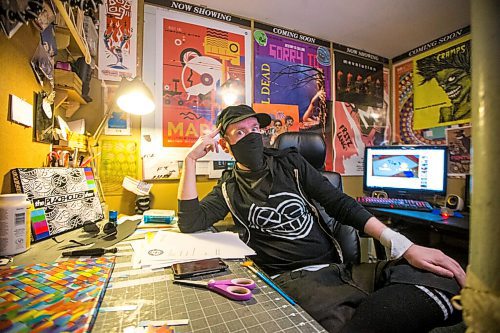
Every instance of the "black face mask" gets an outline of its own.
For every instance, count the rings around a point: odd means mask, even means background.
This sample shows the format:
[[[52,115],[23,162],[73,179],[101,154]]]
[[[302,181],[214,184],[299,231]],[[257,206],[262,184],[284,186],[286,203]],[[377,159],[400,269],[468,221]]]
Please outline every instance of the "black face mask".
[[[233,145],[229,145],[236,161],[240,163],[248,168],[252,171],[258,171],[262,169],[264,165],[263,144],[262,137],[260,133],[250,133]]]

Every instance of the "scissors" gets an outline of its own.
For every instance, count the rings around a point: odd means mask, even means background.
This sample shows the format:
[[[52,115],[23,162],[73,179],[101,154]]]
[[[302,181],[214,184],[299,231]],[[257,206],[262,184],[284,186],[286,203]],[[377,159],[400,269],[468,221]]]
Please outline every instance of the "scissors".
[[[173,283],[177,283],[182,284],[208,288],[208,289],[220,294],[230,299],[240,301],[244,301],[248,300],[253,297],[251,291],[257,286],[253,280],[246,278],[234,278],[236,279],[218,280],[211,279],[208,282],[204,281],[180,280],[173,280]]]

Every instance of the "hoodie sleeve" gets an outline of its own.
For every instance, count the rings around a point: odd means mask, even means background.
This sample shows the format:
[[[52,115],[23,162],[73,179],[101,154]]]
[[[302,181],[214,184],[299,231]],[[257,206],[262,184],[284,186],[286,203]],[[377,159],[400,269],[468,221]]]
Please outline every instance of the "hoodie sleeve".
[[[355,200],[332,185],[328,179],[326,178],[303,158],[299,153],[296,153],[297,157],[293,156],[298,164],[302,187],[306,193],[307,197],[312,198],[318,202],[323,207],[329,215],[338,221],[343,224],[349,225],[361,231],[363,231],[365,225],[368,219],[374,215],[369,212]]]
[[[187,200],[178,200],[178,225],[181,232],[190,233],[207,229],[212,226],[216,222],[225,218],[229,211],[224,199],[221,188],[222,184],[227,177],[222,176],[218,183],[200,202],[198,198]]]

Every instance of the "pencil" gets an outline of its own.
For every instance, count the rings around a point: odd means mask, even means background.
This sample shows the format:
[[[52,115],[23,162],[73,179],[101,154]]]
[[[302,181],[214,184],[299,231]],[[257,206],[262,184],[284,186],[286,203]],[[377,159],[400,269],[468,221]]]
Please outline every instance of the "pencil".
[[[246,262],[242,263],[242,265],[248,268],[253,272],[265,282],[272,288],[276,291],[283,297],[292,305],[296,305],[296,302],[282,290],[268,277],[251,265],[254,263],[246,261],[248,262]]]

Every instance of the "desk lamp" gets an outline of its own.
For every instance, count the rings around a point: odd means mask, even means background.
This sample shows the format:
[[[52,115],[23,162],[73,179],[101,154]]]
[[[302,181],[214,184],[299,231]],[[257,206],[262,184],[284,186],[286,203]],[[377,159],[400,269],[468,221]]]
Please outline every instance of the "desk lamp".
[[[122,77],[122,79],[115,95],[113,102],[110,107],[106,104],[107,96],[107,86],[104,80],[102,80],[103,94],[103,100],[104,116],[94,134],[89,140],[89,150],[91,161],[91,165],[94,171],[94,174],[99,196],[101,203],[105,205],[105,199],[104,194],[98,173],[95,156],[92,148],[96,146],[108,119],[112,115],[116,105],[121,110],[128,113],[136,115],[144,115],[153,112],[155,108],[154,98],[150,90],[139,77],[135,77],[132,81]]]

